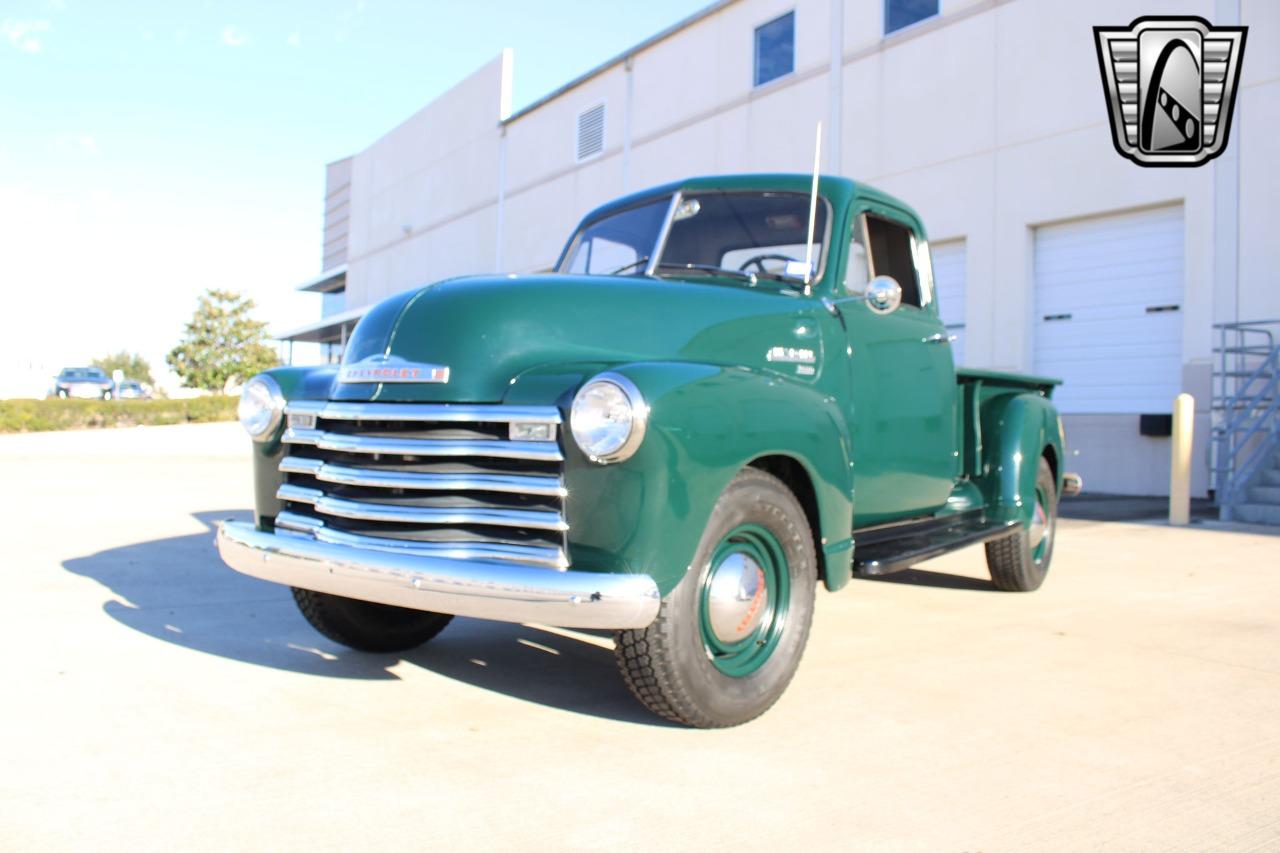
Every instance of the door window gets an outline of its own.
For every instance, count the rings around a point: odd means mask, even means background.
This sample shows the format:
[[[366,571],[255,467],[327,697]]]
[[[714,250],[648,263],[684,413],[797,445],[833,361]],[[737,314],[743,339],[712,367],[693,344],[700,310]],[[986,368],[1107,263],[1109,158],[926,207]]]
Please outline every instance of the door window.
[[[866,249],[862,241],[862,226],[860,218],[855,226],[852,238],[850,242],[843,285],[845,293],[856,295],[864,293],[871,276]]]
[[[901,224],[876,216],[865,216],[865,227],[870,249],[871,270],[874,275],[888,275],[897,280],[902,289],[902,304],[918,307],[923,305],[920,282],[917,270],[913,236],[909,228]]]

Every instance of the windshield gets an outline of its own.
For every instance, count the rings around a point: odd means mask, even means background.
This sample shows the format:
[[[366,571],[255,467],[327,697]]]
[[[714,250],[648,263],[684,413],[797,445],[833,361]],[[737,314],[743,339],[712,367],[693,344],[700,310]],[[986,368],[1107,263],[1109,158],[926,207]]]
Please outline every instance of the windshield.
[[[654,249],[670,204],[669,197],[613,214],[591,223],[579,233],[560,271],[575,274],[609,275],[618,272],[643,272]]]
[[[749,192],[687,192],[681,195],[662,253],[654,268],[655,275],[726,274],[749,279],[753,276],[804,280],[810,196],[801,192]],[[560,271],[569,273],[642,275],[647,271],[670,206],[669,197],[603,217],[586,226],[576,237]],[[812,268],[816,274],[821,268],[828,214],[825,200],[816,207]]]
[[[60,378],[65,379],[79,379],[102,380],[106,379],[106,375],[99,368],[68,368],[61,371]]]

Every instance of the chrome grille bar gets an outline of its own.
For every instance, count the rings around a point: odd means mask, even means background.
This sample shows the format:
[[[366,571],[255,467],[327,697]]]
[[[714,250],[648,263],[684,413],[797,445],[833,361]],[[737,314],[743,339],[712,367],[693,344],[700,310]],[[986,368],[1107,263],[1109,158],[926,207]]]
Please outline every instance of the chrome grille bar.
[[[566,504],[568,494],[563,480],[562,417],[557,407],[483,404],[318,401],[294,401],[285,406],[289,421],[281,441],[286,449],[278,467],[284,479],[276,494],[282,503],[274,522],[281,533],[347,547],[374,549],[416,556],[463,560],[500,560],[559,570],[569,569]]]
[[[310,445],[323,450],[356,453],[443,457],[464,457],[469,456],[559,462],[564,458],[555,442],[487,440],[403,439],[349,435],[314,429],[291,429],[285,431],[282,441],[289,444]]]
[[[506,423],[523,422],[561,424],[560,411],[554,407],[448,404],[354,403],[311,401],[295,401],[286,405],[285,414],[311,415],[323,419],[350,421],[410,421],[455,423],[476,422]]]
[[[321,481],[341,485],[439,491],[463,491],[467,490],[562,497],[568,494],[559,477],[546,475],[457,474],[439,474],[358,468],[288,455],[280,463],[280,471],[311,476]]]
[[[349,519],[425,524],[456,525],[486,525],[543,530],[564,531],[569,528],[558,512],[530,510],[498,509],[474,507],[418,507],[377,503],[332,497],[319,490],[286,483],[277,488],[277,499],[312,505],[318,513]]]
[[[278,532],[292,532],[327,543],[376,550],[453,559],[490,559],[537,565],[559,570],[568,569],[568,562],[562,548],[478,542],[463,542],[449,543],[394,539],[368,536],[327,528],[322,521],[283,510],[277,517],[275,524]]]

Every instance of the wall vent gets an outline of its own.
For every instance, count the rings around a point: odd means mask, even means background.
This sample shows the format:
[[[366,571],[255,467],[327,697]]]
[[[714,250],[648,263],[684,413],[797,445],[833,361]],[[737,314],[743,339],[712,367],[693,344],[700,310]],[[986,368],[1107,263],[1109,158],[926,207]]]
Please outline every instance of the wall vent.
[[[577,116],[576,155],[577,162],[582,162],[601,154],[604,149],[604,136],[605,106],[604,102],[599,102],[579,112]]]

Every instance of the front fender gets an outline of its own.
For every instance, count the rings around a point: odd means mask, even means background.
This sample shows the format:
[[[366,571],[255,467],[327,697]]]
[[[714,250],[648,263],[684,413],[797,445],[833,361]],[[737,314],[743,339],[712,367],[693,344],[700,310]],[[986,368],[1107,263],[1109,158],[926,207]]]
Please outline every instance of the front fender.
[[[1062,460],[1062,441],[1056,409],[1050,400],[1038,393],[1019,393],[999,396],[984,403],[980,413],[983,453],[977,484],[983,493],[989,518],[998,521],[1018,521],[1029,525],[1034,509],[1034,496],[1039,458],[1049,449],[1055,460]],[[1056,472],[1056,488],[1061,489],[1061,464]]]
[[[255,524],[260,529],[269,529],[283,506],[275,495],[284,477],[278,470],[283,451],[281,440],[284,428],[284,420],[272,435],[263,441],[252,441],[255,491]],[[336,373],[336,367],[303,367],[283,366],[264,371],[279,385],[284,400],[328,400]]]
[[[635,455],[621,463],[602,465],[590,461],[579,451],[565,424],[565,479],[569,494],[566,504],[570,558],[574,569],[651,574],[664,596],[677,585],[689,566],[716,499],[736,473],[753,461],[768,456],[786,456],[800,463],[810,478],[817,506],[821,542],[828,554],[847,554],[852,514],[850,453],[847,428],[835,400],[806,385],[773,374],[697,363],[645,362],[607,368],[630,379],[642,392],[652,411],[644,441]],[[508,396],[508,402],[533,402],[529,396],[540,396],[542,405],[554,398],[566,413],[576,388],[600,370],[576,365],[519,377]],[[828,578],[828,585],[840,586],[840,578]]]

